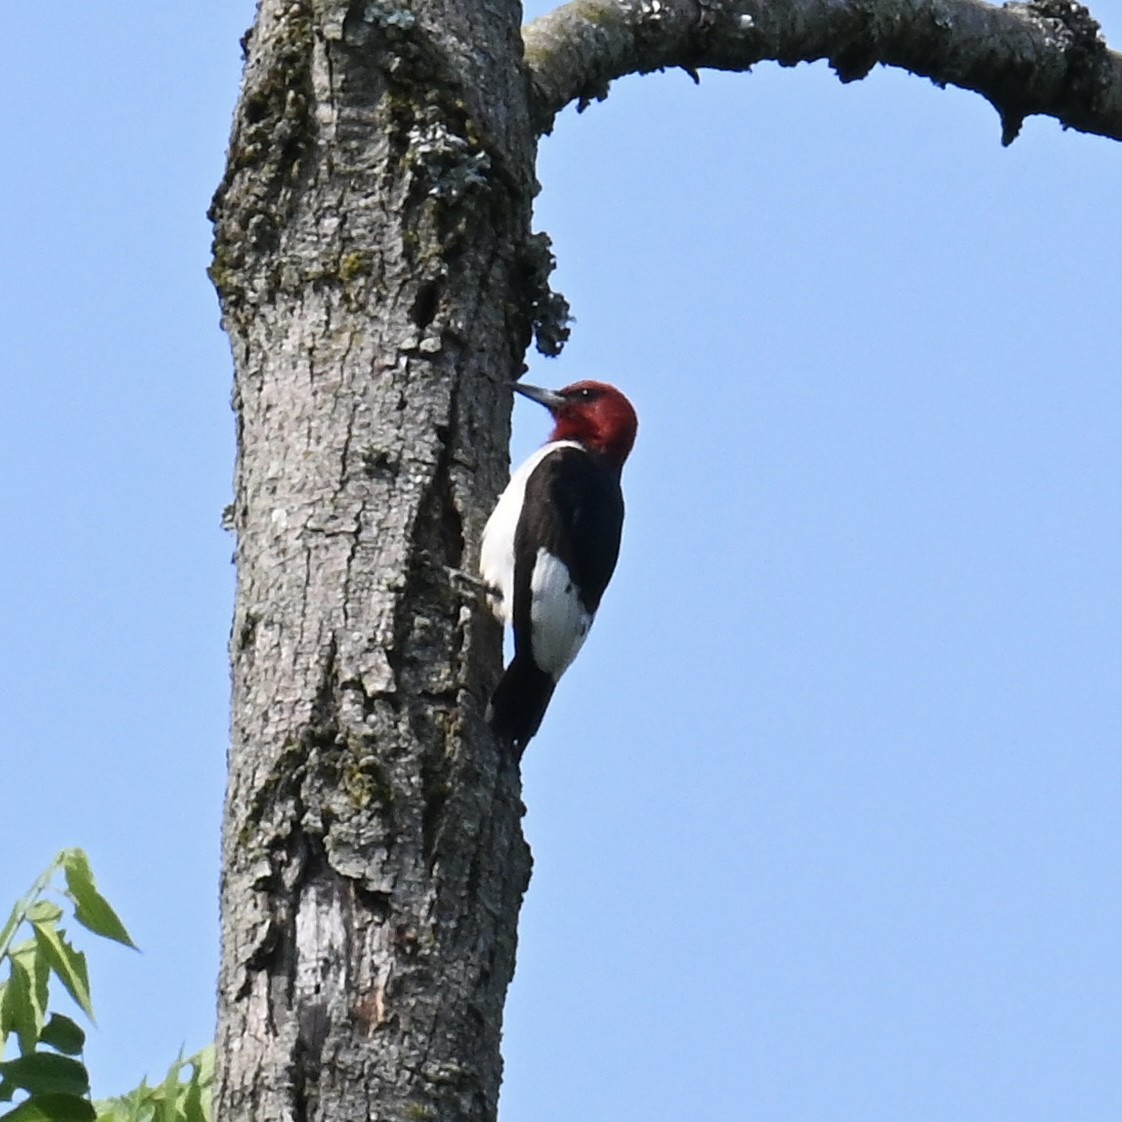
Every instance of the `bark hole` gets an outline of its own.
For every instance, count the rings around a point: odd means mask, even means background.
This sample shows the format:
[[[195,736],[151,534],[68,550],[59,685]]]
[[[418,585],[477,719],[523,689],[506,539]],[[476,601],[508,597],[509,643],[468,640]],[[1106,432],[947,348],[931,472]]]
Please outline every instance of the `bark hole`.
[[[439,305],[440,287],[435,283],[431,282],[421,285],[411,310],[411,318],[418,328],[424,329],[433,322]]]

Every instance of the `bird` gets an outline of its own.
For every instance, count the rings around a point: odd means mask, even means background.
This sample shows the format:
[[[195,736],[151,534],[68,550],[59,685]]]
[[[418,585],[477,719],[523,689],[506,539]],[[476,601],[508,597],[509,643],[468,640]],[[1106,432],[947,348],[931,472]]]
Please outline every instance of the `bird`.
[[[494,615],[513,629],[514,654],[491,698],[486,716],[497,738],[521,754],[538,730],[560,677],[576,658],[586,638],[618,560],[624,515],[621,473],[637,435],[638,419],[631,402],[614,385],[583,379],[556,391],[514,382],[514,391],[546,407],[554,424],[548,441],[516,469],[484,527],[480,555],[480,570]]]

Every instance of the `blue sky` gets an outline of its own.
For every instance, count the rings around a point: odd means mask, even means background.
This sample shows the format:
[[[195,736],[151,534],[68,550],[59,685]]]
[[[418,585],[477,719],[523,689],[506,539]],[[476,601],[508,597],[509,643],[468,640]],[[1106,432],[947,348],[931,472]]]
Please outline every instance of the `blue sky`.
[[[537,224],[551,233],[577,323],[563,358],[533,361],[531,380],[555,386],[588,375],[619,383],[640,409],[640,437],[624,477],[629,509],[622,561],[591,637],[525,760],[526,829],[536,854],[506,1026],[503,1120],[649,1122],[706,1116],[777,1122],[1116,1120],[1122,1113],[1122,604],[1119,145],[1033,118],[1011,149],[1000,148],[997,114],[979,98],[885,70],[844,88],[823,67],[766,67],[744,76],[670,74],[618,83],[606,103],[563,115],[542,148]],[[219,827],[226,735],[231,543],[218,524],[233,470],[229,356],[209,284],[207,203],[221,171],[250,3],[120,4],[65,13],[22,1],[4,9],[11,51],[0,76],[5,148],[2,324],[6,356],[0,681],[9,706],[0,901],[13,899],[60,846],[82,845],[144,952],[90,947],[98,1026],[87,1050],[98,1095],[126,1089],[212,1035]],[[545,414],[519,403],[513,456],[525,456],[547,433]],[[1093,6],[1112,42],[1122,43],[1122,3]]]

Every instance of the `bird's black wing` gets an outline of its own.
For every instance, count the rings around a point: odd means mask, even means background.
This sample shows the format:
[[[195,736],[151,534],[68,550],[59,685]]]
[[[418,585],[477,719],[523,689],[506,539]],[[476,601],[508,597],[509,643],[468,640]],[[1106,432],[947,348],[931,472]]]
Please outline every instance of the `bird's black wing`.
[[[600,456],[577,447],[562,447],[545,457],[527,480],[522,516],[515,532],[513,625],[517,642],[520,629],[527,636],[530,624],[530,583],[539,548],[543,548],[564,563],[588,613],[595,614],[618,559],[624,514],[624,502],[618,474]]]

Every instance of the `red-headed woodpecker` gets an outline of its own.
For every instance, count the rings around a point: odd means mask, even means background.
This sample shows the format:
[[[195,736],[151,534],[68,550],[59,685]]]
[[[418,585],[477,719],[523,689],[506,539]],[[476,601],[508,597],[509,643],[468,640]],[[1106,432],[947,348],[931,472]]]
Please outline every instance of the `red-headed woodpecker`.
[[[617,561],[624,514],[620,475],[637,433],[637,417],[628,399],[610,384],[582,380],[556,392],[516,383],[513,389],[548,408],[555,422],[549,441],[516,470],[483,531],[480,565],[482,576],[492,592],[492,607],[501,622],[513,625],[515,653],[492,698],[487,716],[497,736],[521,752],[537,731],[558,681],[582,647]]]

